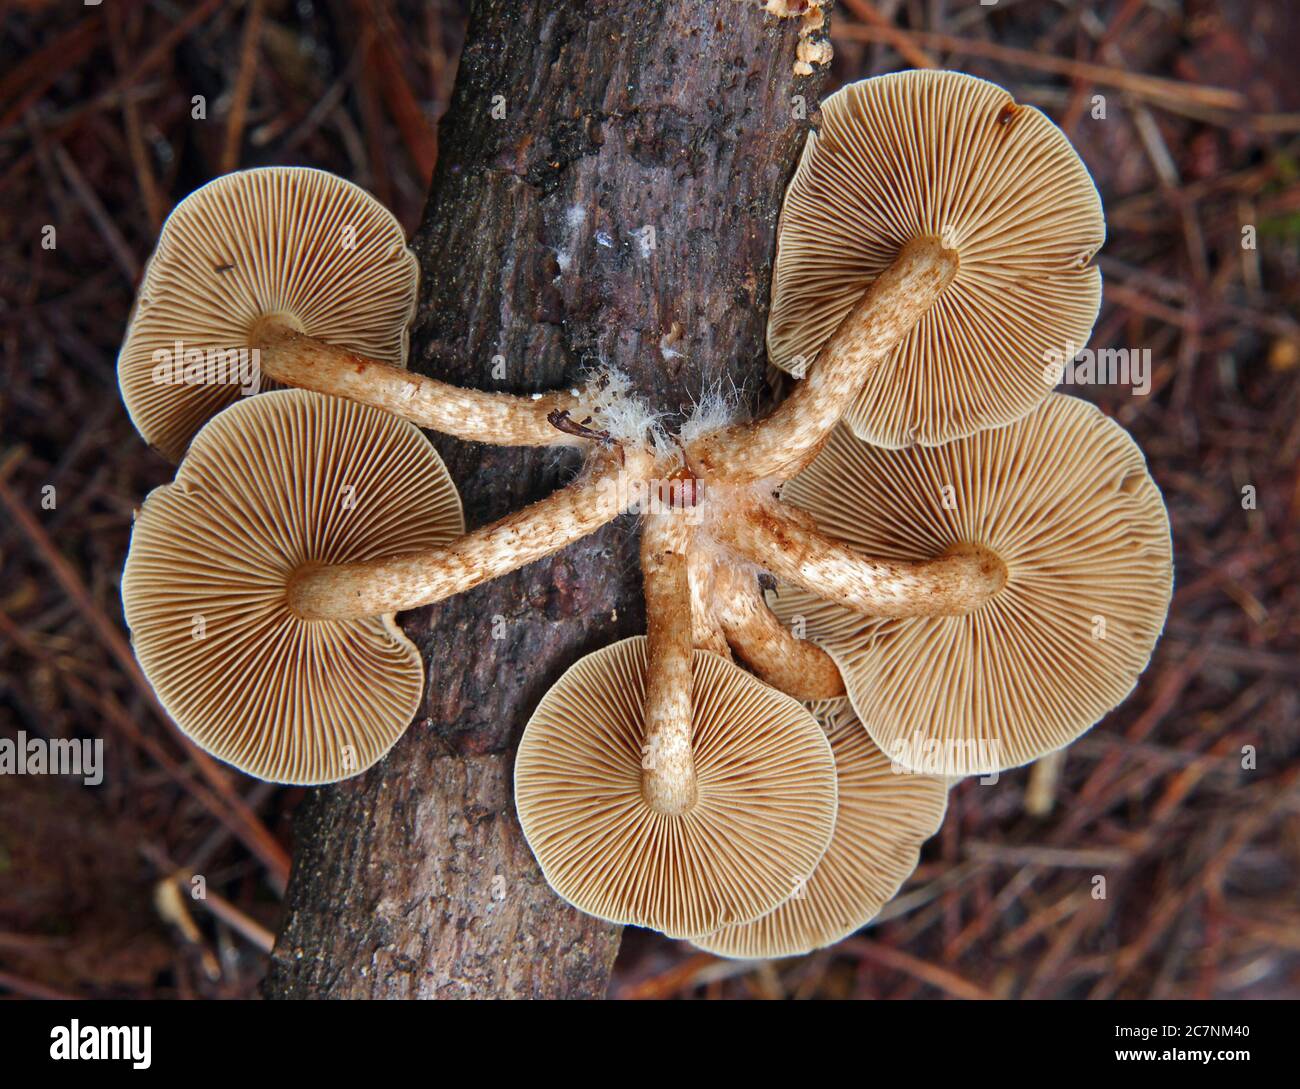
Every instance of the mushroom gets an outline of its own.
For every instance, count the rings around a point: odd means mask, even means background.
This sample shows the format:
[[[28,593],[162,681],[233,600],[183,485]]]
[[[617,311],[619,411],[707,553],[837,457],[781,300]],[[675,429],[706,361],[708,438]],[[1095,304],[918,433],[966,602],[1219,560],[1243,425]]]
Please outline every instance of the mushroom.
[[[173,483],[152,491],[136,515],[122,585],[123,605],[135,652],[163,705],[185,734],[210,753],[259,778],[288,784],[332,781],[370,766],[387,751],[409,724],[423,691],[423,670],[419,652],[395,624],[391,611],[339,622],[312,623],[292,613],[284,590],[301,565],[369,559],[450,540],[464,531],[459,498],[438,454],[415,427],[370,407],[299,391],[279,391],[243,401],[215,417],[196,437]]]
[[[697,937],[762,916],[787,898],[813,871],[831,840],[836,808],[835,763],[823,731],[806,708],[708,650],[693,653],[693,796],[679,812],[667,812],[649,783],[656,753],[644,744],[645,705],[652,682],[647,638],[634,636],[583,657],[546,693],[525,729],[516,760],[515,795],[521,826],[549,884],[560,896],[583,911],[613,922],[653,927],[673,937]]]
[[[958,72],[921,70],[895,73],[852,83],[822,102],[820,130],[810,135],[782,206],[768,330],[769,358],[777,366],[800,378],[819,351],[829,347],[868,289],[921,238],[936,238],[953,251],[957,272],[936,300],[862,374],[845,418],[860,438],[881,446],[934,445],[1014,421],[1045,399],[1053,384],[1044,380],[1045,365],[1086,345],[1100,305],[1100,273],[1091,262],[1106,234],[1100,199],[1086,168],[1059,129],[1039,110],[1016,103],[1006,89]]]
[[[178,462],[196,431],[220,409],[257,388],[263,379],[361,401],[434,429],[480,441],[525,445],[580,444],[583,438],[557,428],[548,417],[574,409],[572,394],[554,393],[531,398],[463,389],[404,371],[418,282],[418,265],[395,218],[360,187],[321,170],[268,166],[221,176],[188,196],[169,215],[143,277],[118,362],[119,384],[128,412],[141,435],[170,459]]]
[[[817,703],[811,710],[826,729],[835,759],[838,799],[834,833],[827,851],[805,884],[774,910],[747,924],[726,927],[693,943],[702,949],[725,957],[750,959],[787,957],[830,945],[864,927],[894,895],[916,866],[921,844],[937,832],[946,810],[948,790],[943,778],[901,771],[874,744],[845,699]]]
[[[840,667],[854,708],[881,749],[906,767],[950,775],[982,774],[1030,762],[1072,741],[1131,693],[1163,628],[1172,589],[1172,552],[1167,511],[1139,450],[1127,433],[1090,403],[1061,394],[1056,394],[1019,422],[937,447],[892,451],[865,444],[844,427],[838,428],[812,465],[787,485],[782,497],[803,509],[851,551],[902,564],[973,548],[994,556],[1005,569],[1005,585],[986,601],[959,615],[925,615],[881,621],[795,587],[784,588],[774,606],[782,618],[802,618],[808,636],[828,651]]]
[[[516,765],[517,802],[526,837],[553,889],[588,913],[736,949],[802,947],[867,917],[902,877],[936,811],[917,802],[916,818],[880,835],[895,846],[853,893],[830,879],[815,912],[785,902],[824,857],[836,816],[836,760],[815,718],[795,700],[847,695],[871,738],[895,763],[926,773],[970,775],[1029,761],[1071,740],[1130,692],[1159,634],[1171,591],[1170,535],[1161,499],[1132,440],[1090,405],[1046,391],[1034,353],[1088,330],[1100,281],[1088,263],[1102,235],[1095,193],[1061,134],[991,85],[950,73],[919,73],[856,84],[830,101],[786,200],[774,309],[774,353],[797,341],[817,356],[806,376],[766,417],[746,421],[709,403],[672,435],[615,373],[599,376],[580,391],[533,400],[457,389],[401,371],[414,268],[393,223],[343,182],[307,171],[259,171],[218,180],[177,208],[149,265],[122,359],[123,389],[136,419],[174,454],[229,396],[145,396],[138,373],[153,346],[178,337],[259,346],[266,375],[348,397],[284,390],[233,403],[200,430],[174,484],[153,494],[139,515],[123,585],[127,615],[143,669],[178,722],[202,747],[264,778],[318,783],[363,770],[406,728],[421,687],[420,660],[392,621],[396,612],[441,600],[555,552],[629,510],[641,516],[647,633],[584,657],[547,694],[526,729]],[[585,449],[582,475],[547,499],[465,534],[442,464],[414,429],[373,405],[454,435],[522,445],[569,441]],[[362,222],[366,267],[331,252],[329,224]],[[348,327],[359,293],[385,300],[384,316]],[[877,760],[844,738],[844,777]],[[764,572],[786,584],[773,612],[757,583]],[[329,491],[351,483],[364,509],[339,509]],[[838,422],[853,409],[857,427],[895,450],[869,446]],[[1006,332],[1006,350],[983,356],[995,327]],[[211,635],[207,647],[188,641],[196,617]],[[782,625],[802,617],[809,641]]]
[[[138,659],[170,715],[202,748],[263,780],[319,784],[357,773],[381,757],[408,726],[422,690],[422,660],[394,622],[394,613],[461,592],[549,553],[618,515],[632,491],[603,454],[596,457],[592,473],[536,505],[465,535],[458,496],[436,451],[414,426],[375,408],[305,391],[285,389],[242,401],[221,412],[198,433],[172,484],[153,491],[137,514],[123,579],[124,609]],[[633,449],[625,462],[644,471],[648,456]]]

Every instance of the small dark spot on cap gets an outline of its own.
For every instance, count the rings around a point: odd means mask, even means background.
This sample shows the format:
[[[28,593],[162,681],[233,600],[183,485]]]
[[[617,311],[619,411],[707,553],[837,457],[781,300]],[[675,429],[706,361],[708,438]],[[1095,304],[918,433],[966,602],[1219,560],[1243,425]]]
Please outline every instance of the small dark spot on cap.
[[[1005,127],[1013,123],[1021,111],[1022,107],[1014,101],[1008,101],[999,111],[996,117],[996,123],[1000,126]]]

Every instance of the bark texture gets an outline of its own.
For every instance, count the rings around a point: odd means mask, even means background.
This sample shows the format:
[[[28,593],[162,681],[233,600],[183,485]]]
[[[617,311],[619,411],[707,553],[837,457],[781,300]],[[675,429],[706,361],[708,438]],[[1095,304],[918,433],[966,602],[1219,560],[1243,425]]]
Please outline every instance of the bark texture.
[[[758,391],[777,212],[808,122],[791,99],[802,94],[812,114],[821,78],[793,76],[799,20],[775,20],[747,1],[484,0],[474,6],[453,102],[440,134],[440,158],[416,246],[423,272],[421,305],[412,340],[412,368],[453,383],[521,393],[575,383],[585,367],[618,365],[655,409],[676,415],[709,387]],[[606,988],[620,930],[565,907],[547,888],[521,836],[510,791],[514,747],[541,695],[579,656],[643,628],[634,521],[625,517],[549,559],[401,620],[425,654],[427,703],[409,732],[381,764],[362,777],[314,793],[301,809],[287,912],[266,988],[271,997],[600,997]],[[481,525],[547,495],[573,475],[574,451],[494,448],[438,441],[465,501],[469,526]]]

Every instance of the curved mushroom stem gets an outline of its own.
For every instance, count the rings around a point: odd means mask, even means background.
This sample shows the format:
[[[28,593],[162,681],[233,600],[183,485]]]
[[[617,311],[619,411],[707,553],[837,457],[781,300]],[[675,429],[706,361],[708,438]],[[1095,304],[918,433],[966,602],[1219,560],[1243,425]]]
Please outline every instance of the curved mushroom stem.
[[[476,442],[516,446],[583,445],[589,440],[557,428],[547,417],[558,411],[578,412],[578,399],[566,392],[549,392],[535,398],[461,388],[365,357],[309,336],[274,318],[264,318],[257,324],[250,339],[259,352],[261,374],[282,384],[364,403],[409,420],[422,427]]]
[[[731,650],[719,620],[714,604],[714,596],[719,564],[716,547],[701,547],[697,534],[692,534],[687,562],[691,599],[692,640],[695,648],[708,650],[730,660]]]
[[[689,529],[681,512],[648,513],[644,520],[641,552],[647,625],[647,680],[644,711],[642,793],[648,805],[658,813],[673,817],[693,808],[698,796],[693,753],[693,659],[691,597],[688,570]]]
[[[718,475],[734,483],[775,476],[790,477],[810,461],[831,429],[848,408],[874,368],[883,362],[932,306],[958,272],[958,254],[931,236],[907,242],[893,263],[878,276],[832,335],[808,374],[777,409],[760,421],[728,427],[701,438],[691,446],[690,457],[708,474]]]
[[[744,663],[763,680],[790,696],[801,701],[825,700],[845,696],[845,684],[835,661],[822,649],[809,641],[795,638],[769,609],[754,578],[734,565],[720,565],[715,584],[714,605],[727,637]]]
[[[1000,591],[1007,581],[1007,567],[997,555],[976,545],[959,546],[936,558],[923,561],[878,560],[863,556],[786,513],[779,504],[753,501],[734,509],[727,518],[719,518],[712,527],[715,538],[753,562],[820,597],[873,617],[905,617],[961,614],[977,608]]]
[[[645,449],[622,447],[624,464],[578,481],[540,501],[440,547],[370,561],[303,568],[291,579],[287,591],[290,610],[304,619],[350,619],[388,614],[438,602],[538,560],[599,529],[640,499],[654,467],[654,455]]]

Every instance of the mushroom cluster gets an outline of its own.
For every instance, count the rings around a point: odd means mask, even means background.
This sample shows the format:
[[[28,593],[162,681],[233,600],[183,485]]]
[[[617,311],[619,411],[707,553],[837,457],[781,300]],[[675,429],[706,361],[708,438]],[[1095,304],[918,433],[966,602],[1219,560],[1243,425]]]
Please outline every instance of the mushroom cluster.
[[[922,842],[939,828],[951,778],[1019,766],[1071,742],[1130,693],[1162,629],[1173,580],[1167,514],[1140,452],[1124,431],[1089,404],[1054,392],[1043,361],[1087,340],[1100,300],[1101,203],[1085,168],[1052,122],[993,85],[955,72],[905,72],[852,84],[825,101],[782,208],[768,338],[771,360],[802,380],[761,419],[700,412],[671,435],[616,372],[593,375],[581,389],[529,397],[463,390],[403,369],[418,269],[393,218],[354,185],[316,171],[272,167],[224,176],[182,201],[167,222],[144,277],[119,363],[122,395],[141,434],[181,467],[138,511],[123,580],[124,608],[140,664],[178,726],[208,752],[263,780],[314,785],[361,772],[383,756],[410,723],[424,684],[421,659],[394,614],[450,597],[557,551],[628,511],[640,517],[647,632],[581,658],[545,695],[522,735],[514,774],[519,821],[549,884],[568,902],[605,920],[654,928],[728,957],[778,957],[829,944],[867,923],[914,869]],[[455,487],[421,427],[492,444],[580,446],[585,468],[569,486],[499,521],[466,533]],[[271,390],[243,397],[221,361],[251,351]]]

